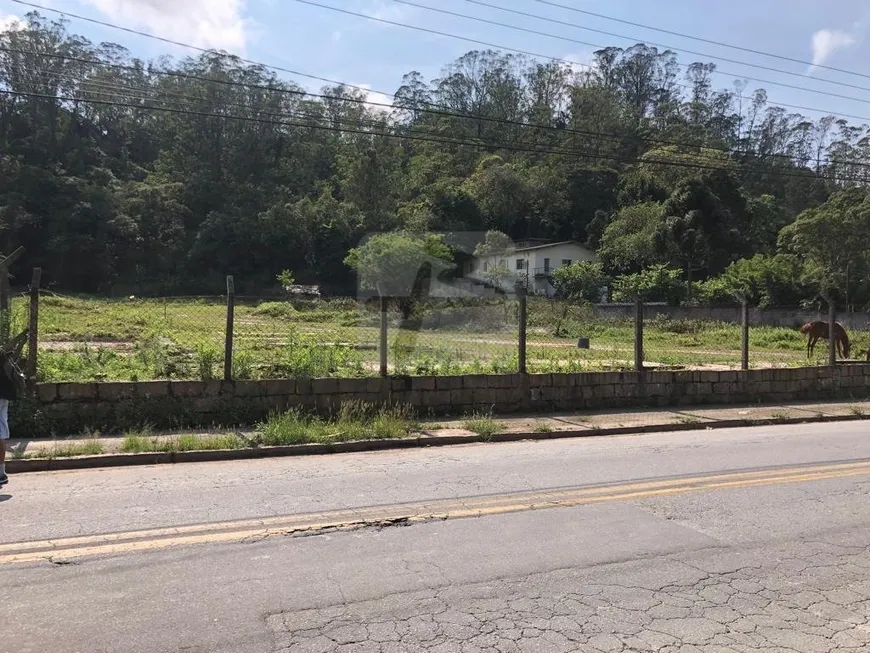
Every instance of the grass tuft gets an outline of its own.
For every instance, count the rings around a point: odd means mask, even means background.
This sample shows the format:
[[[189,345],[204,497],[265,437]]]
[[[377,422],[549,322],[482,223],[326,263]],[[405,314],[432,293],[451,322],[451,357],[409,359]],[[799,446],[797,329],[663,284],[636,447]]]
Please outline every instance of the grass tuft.
[[[259,425],[255,439],[258,444],[265,446],[278,446],[296,444],[341,442],[368,439],[397,439],[406,437],[419,426],[410,407],[402,406],[377,408],[370,404],[354,401],[342,403],[337,413],[327,419],[296,409],[272,416],[269,420]]]
[[[494,419],[490,413],[481,413],[475,412],[463,422],[463,428],[479,435],[486,439],[492,438],[496,434],[503,432],[506,428],[505,424]]]

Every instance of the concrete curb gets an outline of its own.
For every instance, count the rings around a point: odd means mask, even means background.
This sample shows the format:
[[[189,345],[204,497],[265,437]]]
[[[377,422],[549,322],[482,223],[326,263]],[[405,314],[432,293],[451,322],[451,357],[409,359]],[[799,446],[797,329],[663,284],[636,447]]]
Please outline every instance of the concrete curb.
[[[440,446],[453,446],[480,443],[499,443],[646,434],[781,425],[798,425],[820,423],[863,421],[870,420],[870,416],[858,415],[840,415],[838,416],[782,418],[734,419],[673,424],[601,428],[588,428],[544,433],[532,432],[508,432],[486,437],[475,434],[440,436],[425,435],[394,440],[365,440],[325,444],[305,444],[232,450],[212,450],[177,452],[121,454],[117,453],[69,458],[7,459],[6,468],[9,473],[22,473],[119,467],[257,459],[276,457],[340,454]]]

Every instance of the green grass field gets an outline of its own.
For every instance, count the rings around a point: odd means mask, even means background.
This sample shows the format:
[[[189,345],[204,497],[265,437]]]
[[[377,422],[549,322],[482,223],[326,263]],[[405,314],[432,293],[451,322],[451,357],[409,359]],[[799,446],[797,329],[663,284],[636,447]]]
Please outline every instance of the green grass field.
[[[226,308],[223,299],[131,299],[115,300],[46,296],[40,301],[38,378],[43,382],[223,378]],[[376,375],[378,371],[379,316],[373,307],[361,307],[353,298],[316,301],[236,301],[233,368],[236,379]],[[508,373],[517,370],[517,305],[496,300],[468,305],[448,301],[426,307],[402,327],[396,313],[390,313],[388,362],[392,374]],[[529,372],[625,370],[633,365],[633,326],[630,322],[602,321],[575,307],[565,314],[563,305],[545,300],[529,300],[527,359]],[[646,323],[644,345],[647,365],[694,369],[725,369],[740,366],[740,328],[732,324],[654,319]],[[751,363],[753,367],[788,367],[808,364],[804,339],[795,329],[758,327],[751,331]],[[13,329],[20,330],[26,323],[26,303],[22,297],[13,304]],[[868,347],[870,334],[852,333],[855,351]],[[575,346],[580,335],[590,338],[591,348],[583,351]],[[825,361],[825,340],[816,348],[816,362]]]

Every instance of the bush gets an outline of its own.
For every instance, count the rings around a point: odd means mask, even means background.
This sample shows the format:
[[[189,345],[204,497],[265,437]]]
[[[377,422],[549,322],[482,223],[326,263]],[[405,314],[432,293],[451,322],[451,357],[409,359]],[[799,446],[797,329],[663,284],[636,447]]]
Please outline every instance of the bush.
[[[639,273],[617,277],[614,281],[613,298],[614,302],[633,302],[637,296],[643,302],[666,302],[671,305],[678,305],[686,297],[686,285],[682,279],[682,271],[663,265],[656,265],[648,268]]]

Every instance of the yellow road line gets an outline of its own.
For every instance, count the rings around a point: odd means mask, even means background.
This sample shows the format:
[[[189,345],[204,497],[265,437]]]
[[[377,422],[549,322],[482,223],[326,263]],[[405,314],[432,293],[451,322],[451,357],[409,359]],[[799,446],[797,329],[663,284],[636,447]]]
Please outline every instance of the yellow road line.
[[[468,518],[559,507],[570,507],[607,502],[648,499],[703,491],[756,487],[870,475],[870,461],[720,474],[666,480],[475,498],[455,499],[309,514],[234,521],[39,541],[0,544],[0,565],[38,561],[56,558],[62,559],[157,550],[186,545],[213,544],[329,530],[359,528],[399,521],[410,522]]]
[[[0,544],[0,553],[20,550],[24,545],[29,550],[43,549],[53,550],[61,546],[65,547],[136,539],[169,537],[195,533],[274,526],[286,524],[288,520],[303,519],[309,522],[322,520],[337,521],[352,521],[367,512],[382,512],[384,508],[375,506],[368,508],[259,518],[171,527],[37,541]],[[510,495],[476,497],[469,499],[479,506],[503,502],[514,497],[525,497],[533,495],[544,497],[570,497],[578,494],[611,494],[615,491],[638,490],[672,487],[676,485],[745,479],[766,478],[790,473],[795,474],[814,473],[852,469],[870,469],[870,461],[862,462],[782,468],[745,472],[739,472],[610,485],[595,486],[563,490],[548,490]],[[449,499],[422,503],[400,504],[387,507],[394,510],[403,509],[407,512],[421,511],[445,502],[451,505],[462,499]]]

